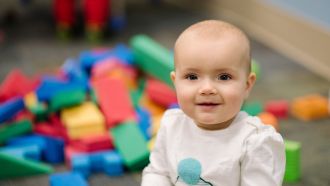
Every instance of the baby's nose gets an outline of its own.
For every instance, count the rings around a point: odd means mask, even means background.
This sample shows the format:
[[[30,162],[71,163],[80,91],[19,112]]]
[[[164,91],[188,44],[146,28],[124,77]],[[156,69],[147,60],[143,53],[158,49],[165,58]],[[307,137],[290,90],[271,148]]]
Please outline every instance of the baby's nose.
[[[201,95],[205,95],[216,94],[217,92],[217,90],[213,82],[212,82],[208,80],[206,81],[205,81],[202,83],[201,84],[199,91],[199,92]]]

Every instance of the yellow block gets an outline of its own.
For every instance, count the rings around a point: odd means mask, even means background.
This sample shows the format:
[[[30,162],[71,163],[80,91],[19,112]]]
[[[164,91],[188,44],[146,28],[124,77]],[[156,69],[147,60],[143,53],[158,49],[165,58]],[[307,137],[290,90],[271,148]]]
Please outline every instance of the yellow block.
[[[38,104],[38,100],[36,95],[35,92],[31,92],[27,94],[24,96],[24,104],[29,108],[31,108],[37,105]]]
[[[67,132],[68,136],[72,139],[78,139],[83,137],[94,136],[105,134],[106,134],[105,126],[101,124],[95,124],[93,125],[88,125],[76,127],[73,127],[67,128]]]
[[[81,105],[69,108],[63,109],[61,113],[61,119],[63,123],[66,127],[68,132],[69,137],[75,139],[85,136],[89,136],[102,134],[106,133],[105,119],[102,113],[101,112],[95,104],[91,102],[86,102]]]
[[[161,123],[162,114],[160,114],[158,115],[152,116],[151,120],[152,120],[151,132],[152,136],[155,136],[157,133],[160,127]]]
[[[75,127],[87,125],[95,125],[100,124],[105,125],[105,119],[103,115],[96,105],[94,103],[90,102],[86,102],[82,104],[81,105],[69,108],[63,109],[61,113],[61,119],[65,126],[68,127]]]
[[[148,144],[148,148],[151,152],[154,147],[156,139],[156,136],[154,136],[149,140]]]

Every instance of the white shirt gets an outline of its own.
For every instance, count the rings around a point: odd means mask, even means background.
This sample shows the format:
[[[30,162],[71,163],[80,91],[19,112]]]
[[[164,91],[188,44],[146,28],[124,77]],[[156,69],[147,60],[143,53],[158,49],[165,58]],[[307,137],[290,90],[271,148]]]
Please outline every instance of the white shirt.
[[[231,125],[225,129],[213,131],[205,130],[198,127],[191,118],[187,116],[179,109],[172,109],[166,111],[162,119],[160,129],[157,136],[155,146],[150,156],[150,164],[143,171],[142,186],[197,185],[230,186],[281,186],[285,169],[285,151],[283,139],[280,134],[275,131],[273,127],[264,124],[256,117],[249,116],[244,112],[238,113]]]

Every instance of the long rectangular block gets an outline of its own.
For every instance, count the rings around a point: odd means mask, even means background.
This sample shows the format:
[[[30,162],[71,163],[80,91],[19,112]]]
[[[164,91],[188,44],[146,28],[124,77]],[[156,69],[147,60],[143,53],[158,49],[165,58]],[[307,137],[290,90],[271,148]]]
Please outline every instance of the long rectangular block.
[[[136,171],[141,169],[147,165],[149,161],[149,154],[148,145],[146,140],[143,134],[136,123],[132,122],[127,122],[119,125],[111,129],[110,128],[110,132],[113,137],[115,146],[119,153],[123,159],[124,163],[128,168],[129,170]]]
[[[13,137],[28,133],[32,131],[32,125],[31,121],[27,120],[22,120],[17,122],[9,124],[6,124],[0,128],[0,144],[4,143],[4,142]]]
[[[124,121],[129,120],[135,119],[135,111],[132,103],[130,97],[128,90],[120,79],[112,78],[103,78],[97,80],[93,82],[93,86],[95,90],[100,106],[104,115],[106,119],[107,125],[108,127],[112,127]]]
[[[24,102],[22,98],[15,98],[8,100],[0,105],[0,124],[14,117],[18,112],[22,111],[25,107]]]
[[[149,37],[145,35],[136,35],[130,40],[130,44],[133,50],[133,54],[136,60],[136,62],[140,69],[149,74],[164,82],[173,88],[172,82],[170,78],[170,73],[174,68],[174,60],[173,56],[168,49],[167,49]]]

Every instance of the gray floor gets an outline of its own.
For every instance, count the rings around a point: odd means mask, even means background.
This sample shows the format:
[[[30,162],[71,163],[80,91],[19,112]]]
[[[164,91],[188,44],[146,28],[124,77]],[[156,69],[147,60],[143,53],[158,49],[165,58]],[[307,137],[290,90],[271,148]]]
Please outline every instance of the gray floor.
[[[82,32],[78,32],[71,42],[64,43],[59,41],[54,37],[55,33],[51,17],[50,10],[41,9],[24,17],[20,17],[16,23],[2,26],[6,33],[6,38],[0,45],[0,80],[2,81],[7,73],[14,68],[20,68],[25,73],[31,75],[42,72],[47,73],[54,72],[63,62],[66,58],[78,56],[80,52],[95,47],[84,40]],[[312,93],[318,93],[327,96],[330,86],[329,82],[298,65],[293,61],[284,57],[267,47],[255,41],[252,41],[253,57],[260,63],[262,73],[248,101],[259,101],[263,102],[273,99],[284,99],[291,100],[296,97]],[[330,186],[330,119],[308,122],[302,122],[292,118],[280,121],[282,134],[285,139],[295,140],[302,143],[302,177],[300,181],[294,184],[283,184],[287,186]],[[122,33],[106,37],[102,46],[110,47],[119,42],[128,43],[129,38],[136,34],[142,33],[147,34],[165,46],[170,49],[179,33],[187,26],[200,20],[210,18],[206,15],[182,10],[168,5],[161,6],[141,5],[127,7],[128,28]],[[126,186],[140,185],[140,173],[128,173],[118,178],[111,178],[102,174],[94,175],[88,180],[91,186],[117,185]],[[25,186],[48,185],[48,175],[25,178],[6,180],[0,181],[0,185]],[[57,171],[65,170],[65,166],[56,166]]]

